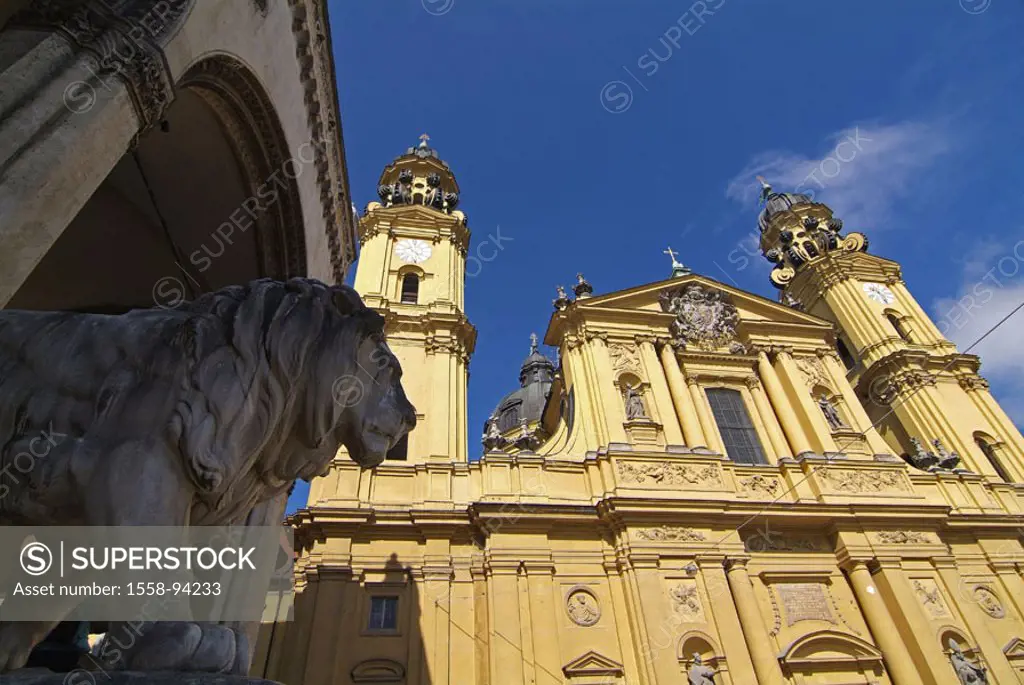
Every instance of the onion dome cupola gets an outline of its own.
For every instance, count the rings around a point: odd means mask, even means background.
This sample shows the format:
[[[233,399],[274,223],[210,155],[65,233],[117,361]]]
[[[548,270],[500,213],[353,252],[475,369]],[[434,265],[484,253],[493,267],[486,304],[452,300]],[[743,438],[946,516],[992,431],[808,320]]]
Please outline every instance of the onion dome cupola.
[[[448,166],[428,144],[429,136],[422,134],[420,145],[408,148],[405,154],[397,158],[384,169],[378,182],[378,194],[384,207],[399,205],[423,205],[451,214],[459,204],[459,187],[451,170]]]
[[[763,254],[767,260],[775,265],[770,277],[771,282],[779,289],[785,288],[805,265],[822,258],[826,253],[837,250],[856,252],[866,251],[868,247],[868,238],[859,232],[841,233],[843,223],[827,205],[817,202],[809,195],[797,193],[776,193],[763,178],[757,177],[762,185],[761,200],[764,206],[758,220],[761,235],[760,246]]]
[[[542,442],[543,436],[539,425],[555,375],[555,363],[538,351],[538,336],[532,333],[530,353],[521,366],[519,376],[520,388],[503,397],[484,425],[483,445],[489,450],[500,450],[508,448],[534,449]]]

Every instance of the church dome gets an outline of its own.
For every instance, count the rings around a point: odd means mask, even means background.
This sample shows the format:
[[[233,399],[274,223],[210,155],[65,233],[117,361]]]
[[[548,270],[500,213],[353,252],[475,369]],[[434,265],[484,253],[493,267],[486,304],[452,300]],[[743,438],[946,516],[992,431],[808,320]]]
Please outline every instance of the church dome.
[[[761,231],[764,232],[768,227],[773,217],[778,214],[787,211],[794,205],[806,203],[813,203],[813,198],[807,195],[799,193],[771,193],[766,198],[764,208],[760,214],[758,221]]]
[[[538,351],[537,337],[534,333],[531,337],[532,342],[530,353],[521,366],[519,377],[520,388],[504,396],[488,419],[485,431],[492,422],[496,424],[499,432],[504,433],[521,425],[524,420],[530,424],[535,423],[540,420],[552,383],[555,371],[554,363]]]

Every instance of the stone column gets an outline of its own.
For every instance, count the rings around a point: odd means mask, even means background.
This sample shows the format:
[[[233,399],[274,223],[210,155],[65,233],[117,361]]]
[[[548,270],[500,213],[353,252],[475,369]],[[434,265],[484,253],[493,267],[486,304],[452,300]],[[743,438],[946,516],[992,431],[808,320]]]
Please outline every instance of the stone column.
[[[782,426],[794,456],[813,452],[808,439],[786,395],[783,387],[765,351],[761,349],[758,353],[758,369],[761,380],[765,387],[769,399]]]
[[[771,646],[771,639],[756,599],[746,565],[749,558],[743,557],[730,557],[726,562],[726,570],[728,582],[739,618],[743,633],[753,664],[759,685],[782,685],[786,683],[776,656]]]
[[[745,380],[758,417],[769,442],[767,451],[774,453],[775,461],[789,455],[789,449],[782,434],[776,417],[769,404],[760,381],[755,377],[751,376]]]
[[[511,685],[524,685],[524,673],[522,627],[520,620],[518,570],[520,561],[503,559],[490,561],[489,594],[491,600],[488,604],[489,620],[492,632],[489,639],[490,659],[490,682],[495,683],[507,683]]]
[[[812,443],[816,442],[820,445],[822,452],[837,452],[837,447],[832,437],[830,429],[819,407],[816,406],[804,380],[804,375],[797,367],[794,359],[788,350],[782,348],[776,356],[776,365],[782,369],[781,379],[784,386],[788,384],[797,409],[797,413],[802,422],[812,433],[808,436]]]
[[[718,453],[724,454],[724,447],[721,443],[716,423],[713,418],[707,398],[694,377],[686,377],[687,385],[704,435],[708,448]]]
[[[880,570],[873,576],[876,588],[880,590],[884,601],[890,608],[890,612],[900,619],[904,627],[899,631],[914,661],[918,673],[926,685],[940,684],[948,682],[949,662],[940,645],[930,622],[926,616],[914,590],[906,578],[899,559],[895,558],[879,559]]]
[[[663,427],[666,443],[672,445],[686,445],[680,423],[675,413],[669,387],[653,343],[653,338],[649,336],[637,336],[637,341],[643,366],[650,384],[653,402],[649,402],[648,410],[657,417]]]
[[[953,557],[932,558],[932,560],[946,589],[947,594],[956,603],[965,621],[984,657],[989,673],[989,680],[994,683],[1013,682],[1016,677],[1013,670],[1004,656],[1000,645],[989,630],[987,625],[993,618],[984,613],[973,597],[963,597],[969,589],[959,574]]]
[[[724,558],[720,556],[701,555],[697,560],[708,601],[706,612],[717,627],[719,639],[727,661],[732,683],[756,683],[755,670],[745,643],[744,635],[735,606],[728,601],[730,591],[723,564]]]
[[[1024,581],[1014,561],[990,561],[989,566],[1002,583],[1004,591],[1003,596],[1016,608],[1018,615],[1024,614]]]
[[[614,378],[607,343],[607,332],[588,333],[591,342],[585,347],[590,353],[596,375],[599,398],[602,404],[604,417],[608,433],[609,442],[625,443],[627,439],[624,426],[625,414],[622,397],[616,392],[613,384]]]
[[[874,585],[865,561],[852,561],[845,567],[856,597],[869,628],[884,657],[886,668],[895,685],[923,685],[909,652],[904,644],[894,623],[877,589]]]
[[[672,401],[681,425],[686,445],[692,449],[707,447],[707,442],[686,387],[686,381],[679,366],[673,349],[670,344],[664,344],[661,348],[660,355],[662,366],[666,376]]]

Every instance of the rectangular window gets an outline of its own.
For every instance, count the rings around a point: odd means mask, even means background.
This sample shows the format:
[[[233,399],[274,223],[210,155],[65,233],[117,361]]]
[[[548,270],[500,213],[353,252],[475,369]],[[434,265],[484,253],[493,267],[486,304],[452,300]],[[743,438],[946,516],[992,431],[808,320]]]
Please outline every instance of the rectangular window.
[[[724,388],[708,388],[706,392],[717,426],[724,442],[726,456],[734,462],[744,464],[766,464],[767,460],[764,456],[760,442],[747,410],[741,392]]]
[[[370,609],[368,629],[372,631],[390,631],[397,630],[397,623],[398,597],[392,596],[373,596],[370,601]]]

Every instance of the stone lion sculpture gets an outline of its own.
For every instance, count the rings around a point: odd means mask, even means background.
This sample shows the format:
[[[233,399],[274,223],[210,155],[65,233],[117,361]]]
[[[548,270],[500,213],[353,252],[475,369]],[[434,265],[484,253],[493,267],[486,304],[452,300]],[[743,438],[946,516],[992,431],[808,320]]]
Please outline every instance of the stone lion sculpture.
[[[261,280],[207,294],[175,310],[137,310],[118,316],[55,312],[0,311],[0,525],[229,525],[245,523],[253,509],[284,494],[295,480],[325,473],[341,444],[362,467],[374,467],[415,424],[415,410],[402,391],[400,366],[384,341],[382,316],[365,307],[354,289],[294,278],[287,282]],[[222,625],[173,622],[152,625],[114,668],[194,670],[244,673],[248,667],[248,645],[243,631]],[[0,672],[22,667],[32,649],[59,621],[44,623],[0,623]],[[42,453],[30,469],[23,455]]]

